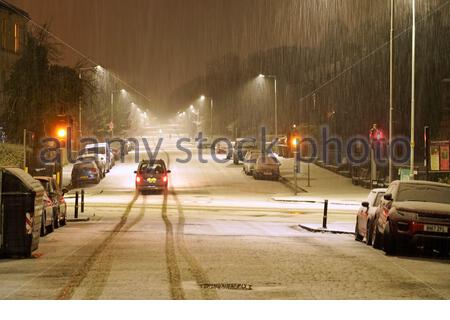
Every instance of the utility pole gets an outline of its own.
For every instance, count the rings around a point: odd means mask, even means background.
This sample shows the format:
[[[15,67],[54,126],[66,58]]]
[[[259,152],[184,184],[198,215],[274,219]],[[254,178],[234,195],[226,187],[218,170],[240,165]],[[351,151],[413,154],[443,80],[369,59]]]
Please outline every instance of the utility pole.
[[[23,165],[24,171],[28,172],[27,167],[27,144],[26,140],[27,136],[27,129],[24,129],[23,132]]]
[[[110,120],[111,138],[113,137],[114,123],[114,90],[112,90],[111,93],[111,109]]]
[[[411,127],[410,156],[410,181],[415,179],[414,169],[415,159],[414,150],[415,152],[415,75],[416,43],[416,1],[412,0],[412,57],[411,80]]]
[[[279,137],[278,136],[278,113],[277,96],[277,80],[276,76],[273,76],[274,82],[274,96],[275,104],[274,102],[275,112],[275,138]]]
[[[213,107],[214,107],[213,103],[213,99],[211,96],[210,101],[210,125],[211,139],[213,139]]]
[[[394,100],[394,88],[393,84],[394,80],[394,31],[395,13],[394,0],[391,0],[391,17],[390,40],[390,91],[389,114],[389,138],[388,149],[389,155],[388,153],[389,169],[389,183],[391,183],[393,179],[393,171],[392,154],[393,150],[391,149],[393,137],[393,122]]]

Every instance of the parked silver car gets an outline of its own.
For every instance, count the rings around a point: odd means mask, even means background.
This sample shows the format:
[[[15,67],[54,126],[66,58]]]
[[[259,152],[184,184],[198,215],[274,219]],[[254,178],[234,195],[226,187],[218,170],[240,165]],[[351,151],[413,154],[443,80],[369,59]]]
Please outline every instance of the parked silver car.
[[[261,154],[261,152],[262,151],[254,149],[256,150],[249,150],[244,158],[243,165],[243,170],[246,175],[253,175],[253,173],[256,163],[258,159]]]
[[[357,213],[355,229],[355,241],[361,241],[366,240],[366,244],[371,245],[372,241],[373,223],[376,211],[386,191],[385,187],[379,189],[374,189],[369,193],[367,201],[362,202],[362,204]]]

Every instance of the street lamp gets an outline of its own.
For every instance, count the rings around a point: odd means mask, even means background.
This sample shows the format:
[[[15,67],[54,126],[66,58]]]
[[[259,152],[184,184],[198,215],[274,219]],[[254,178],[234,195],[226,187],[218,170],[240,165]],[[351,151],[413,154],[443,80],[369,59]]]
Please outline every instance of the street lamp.
[[[210,101],[210,130],[211,138],[213,135],[213,108],[214,104],[213,99],[212,97],[209,97]],[[201,101],[205,101],[207,97],[208,96],[202,95],[200,98]]]
[[[278,115],[277,96],[277,77],[274,75],[269,75],[259,74],[258,78],[262,78],[262,79],[266,78],[273,79],[274,81],[274,124],[275,138],[278,137]]]
[[[114,94],[116,93],[120,93],[124,96],[126,96],[127,92],[125,89],[121,89],[119,90],[112,90],[111,93],[111,110],[110,121],[111,137],[113,137],[114,123]]]
[[[411,127],[410,156],[410,180],[414,180],[415,177],[414,172],[414,162],[415,158],[414,154],[415,146],[415,73],[416,39],[416,0],[412,0],[412,62],[411,75],[412,73],[411,80]]]

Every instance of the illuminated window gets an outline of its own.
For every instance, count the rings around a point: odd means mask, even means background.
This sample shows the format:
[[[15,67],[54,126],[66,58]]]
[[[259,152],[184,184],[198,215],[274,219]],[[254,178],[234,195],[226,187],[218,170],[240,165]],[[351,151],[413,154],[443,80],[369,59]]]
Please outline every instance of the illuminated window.
[[[20,48],[20,28],[18,24],[14,24],[14,52],[17,53],[19,52]]]

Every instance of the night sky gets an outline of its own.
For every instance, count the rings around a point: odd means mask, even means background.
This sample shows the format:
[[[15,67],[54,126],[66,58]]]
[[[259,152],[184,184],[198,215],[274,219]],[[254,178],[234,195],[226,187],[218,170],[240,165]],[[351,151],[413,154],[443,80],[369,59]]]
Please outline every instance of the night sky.
[[[320,39],[324,29],[324,23],[319,21],[333,21],[334,15],[341,15],[340,10],[325,8],[330,1],[316,0],[314,10],[304,7],[301,0],[8,0],[13,4],[29,12],[33,20],[39,23],[49,23],[52,32],[96,62],[116,72],[123,79],[141,91],[153,101],[153,108],[165,108],[164,101],[168,94],[178,86],[205,72],[207,62],[229,53],[234,53],[244,57],[255,51],[283,45],[316,45]],[[72,65],[82,58],[69,50],[65,51],[63,63]],[[371,18],[355,16],[348,28],[356,28],[361,21]],[[324,14],[320,20],[315,16],[314,12]]]

